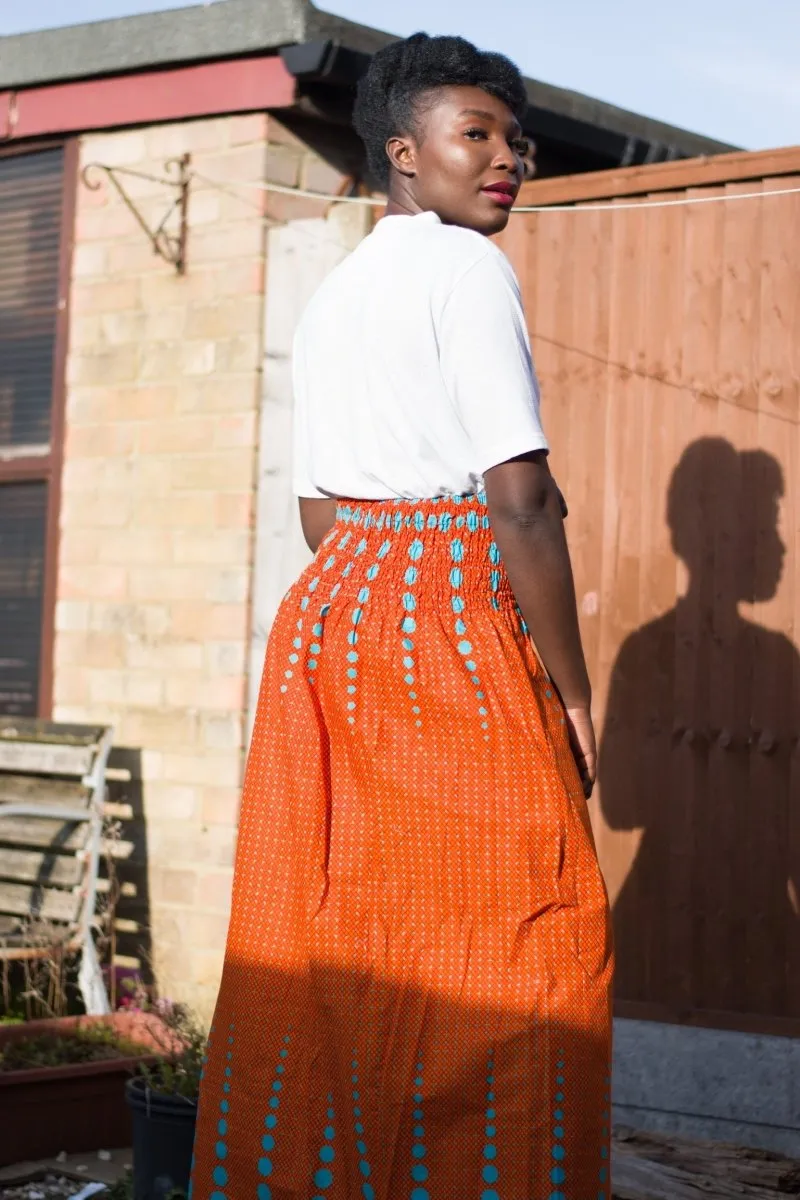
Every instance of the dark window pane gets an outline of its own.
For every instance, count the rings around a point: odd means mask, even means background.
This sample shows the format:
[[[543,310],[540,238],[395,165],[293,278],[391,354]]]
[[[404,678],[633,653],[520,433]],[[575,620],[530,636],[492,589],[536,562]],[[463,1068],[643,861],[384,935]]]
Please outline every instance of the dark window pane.
[[[0,449],[48,445],[50,438],[53,363],[58,305],[59,253],[62,199],[63,153],[61,148],[0,158]]]
[[[44,482],[0,483],[0,713],[8,715],[37,715],[46,527],[47,486]]]

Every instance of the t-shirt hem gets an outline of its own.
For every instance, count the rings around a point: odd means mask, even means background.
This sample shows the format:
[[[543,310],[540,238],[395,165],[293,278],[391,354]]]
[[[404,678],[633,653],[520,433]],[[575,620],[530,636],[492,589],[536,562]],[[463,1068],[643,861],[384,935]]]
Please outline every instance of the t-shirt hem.
[[[543,451],[549,453],[550,447],[546,437],[542,436],[537,438],[532,436],[522,442],[518,436],[503,443],[499,443],[487,449],[481,458],[482,465],[480,473],[484,475],[490,469],[525,454]]]

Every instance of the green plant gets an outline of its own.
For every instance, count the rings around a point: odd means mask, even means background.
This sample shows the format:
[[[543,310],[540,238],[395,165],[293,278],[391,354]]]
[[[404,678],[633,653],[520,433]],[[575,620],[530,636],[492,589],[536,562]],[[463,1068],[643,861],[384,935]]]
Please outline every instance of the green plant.
[[[149,1089],[158,1093],[179,1096],[191,1102],[196,1102],[199,1095],[200,1083],[207,1043],[207,1035],[202,1025],[188,1007],[165,1000],[155,1002],[152,1010],[159,1018],[161,1025],[153,1031],[156,1039],[161,1045],[158,1062],[154,1065],[140,1064],[139,1073]]]
[[[148,1053],[146,1048],[117,1034],[113,1028],[103,1025],[77,1029],[62,1033],[48,1033],[13,1040],[0,1049],[0,1073],[101,1061],[139,1057]]]
[[[104,1200],[133,1200],[134,1195],[133,1188],[133,1178],[129,1170],[122,1177],[109,1187],[107,1191],[104,1195]]]

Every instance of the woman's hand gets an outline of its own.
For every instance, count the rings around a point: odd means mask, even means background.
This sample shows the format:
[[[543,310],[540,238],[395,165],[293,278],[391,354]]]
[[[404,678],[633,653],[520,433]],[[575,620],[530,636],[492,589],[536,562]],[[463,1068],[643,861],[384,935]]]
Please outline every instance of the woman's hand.
[[[597,751],[595,734],[590,710],[586,707],[567,708],[566,713],[571,745],[583,786],[584,794],[587,799],[591,796],[596,778],[597,764]]]

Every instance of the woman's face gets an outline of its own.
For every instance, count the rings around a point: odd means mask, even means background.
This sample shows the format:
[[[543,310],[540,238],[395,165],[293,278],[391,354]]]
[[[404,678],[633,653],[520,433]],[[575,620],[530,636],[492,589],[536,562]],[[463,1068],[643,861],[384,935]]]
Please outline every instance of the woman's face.
[[[476,87],[457,86],[438,89],[419,99],[416,134],[390,139],[386,149],[393,167],[392,196],[402,207],[415,206],[416,211],[435,211],[444,223],[469,228],[488,236],[504,229],[524,176],[524,156],[528,148],[517,119],[502,101]]]

